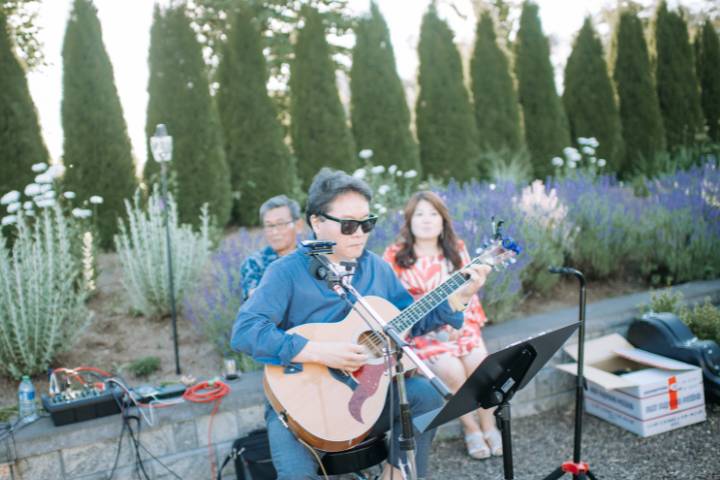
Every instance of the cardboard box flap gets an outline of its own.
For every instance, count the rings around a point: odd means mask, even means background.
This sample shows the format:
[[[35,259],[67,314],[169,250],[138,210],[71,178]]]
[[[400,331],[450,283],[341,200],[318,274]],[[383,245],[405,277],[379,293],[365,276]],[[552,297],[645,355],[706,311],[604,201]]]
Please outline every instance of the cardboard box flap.
[[[620,376],[613,374],[586,364],[583,369],[583,375],[588,380],[598,384],[607,389],[610,390],[621,388],[626,388],[635,386],[635,383],[629,381]],[[576,376],[577,370],[577,363],[569,363],[565,364],[556,365],[556,368],[567,372]]]
[[[624,358],[653,367],[661,369],[679,371],[696,369],[697,367],[672,359],[655,354],[642,350],[634,348],[619,348],[615,350],[616,354]]]
[[[617,355],[615,351],[621,349],[632,349],[633,347],[626,339],[619,334],[615,333],[609,335],[591,340],[585,342],[584,359],[585,365],[597,363],[611,358]],[[577,362],[577,343],[564,347],[564,351]]]

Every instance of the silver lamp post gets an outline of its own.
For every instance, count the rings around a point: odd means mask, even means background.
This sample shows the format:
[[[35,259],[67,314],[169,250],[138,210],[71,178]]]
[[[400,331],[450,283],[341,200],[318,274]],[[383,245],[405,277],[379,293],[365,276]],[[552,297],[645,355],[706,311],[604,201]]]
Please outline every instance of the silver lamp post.
[[[178,339],[177,330],[176,308],[174,290],[174,279],[172,263],[171,238],[168,216],[168,209],[167,164],[172,160],[172,138],[167,132],[165,124],[158,124],[154,134],[150,139],[150,144],[154,160],[161,164],[161,172],[162,197],[166,238],[167,260],[169,284],[169,297],[171,309],[171,314],[176,370],[176,374],[181,374],[179,359]]]

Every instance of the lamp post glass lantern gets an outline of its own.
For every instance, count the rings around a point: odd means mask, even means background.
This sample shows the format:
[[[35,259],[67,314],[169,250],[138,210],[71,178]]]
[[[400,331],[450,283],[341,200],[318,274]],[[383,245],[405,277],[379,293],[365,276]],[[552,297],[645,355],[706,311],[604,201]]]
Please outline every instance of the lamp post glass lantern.
[[[174,290],[174,280],[172,262],[171,237],[168,216],[168,210],[167,163],[171,161],[173,141],[164,124],[158,124],[154,134],[150,139],[150,144],[154,160],[160,163],[161,169],[162,199],[163,206],[164,222],[166,233],[167,267],[169,283],[169,298],[171,310],[171,315],[174,349],[176,368],[176,374],[181,374],[179,359],[179,354],[177,328],[176,308]]]

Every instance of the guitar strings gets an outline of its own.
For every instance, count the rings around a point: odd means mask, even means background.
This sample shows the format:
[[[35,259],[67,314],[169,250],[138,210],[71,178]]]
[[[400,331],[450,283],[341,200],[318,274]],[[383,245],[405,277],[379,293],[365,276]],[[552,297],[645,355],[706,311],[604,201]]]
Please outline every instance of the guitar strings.
[[[432,309],[429,308],[421,314],[414,314],[412,307],[418,310],[422,310],[423,303],[433,303],[440,301],[448,296],[465,283],[467,279],[461,270],[453,274],[444,282],[434,290],[422,298],[410,308],[402,312],[389,323],[396,323],[400,326],[399,330],[402,331],[413,325],[427,314]],[[482,257],[491,256],[492,252],[486,251],[471,261],[468,265],[479,264],[484,264],[494,267],[499,264],[491,260],[496,260],[504,257],[510,254],[509,250],[494,254],[496,259],[487,259]],[[363,338],[367,340],[373,348],[373,353],[378,350],[382,351],[384,341],[379,333],[375,331],[371,331],[370,335]],[[367,347],[365,341],[360,342]],[[444,291],[450,286],[449,292]],[[411,320],[407,326],[406,320]],[[456,283],[456,285],[450,285]]]

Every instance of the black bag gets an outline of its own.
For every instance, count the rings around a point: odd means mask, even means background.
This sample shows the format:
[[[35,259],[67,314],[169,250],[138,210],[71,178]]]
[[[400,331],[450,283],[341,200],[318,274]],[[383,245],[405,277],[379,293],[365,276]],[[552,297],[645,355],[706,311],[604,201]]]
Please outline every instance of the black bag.
[[[222,471],[230,460],[234,460],[237,480],[274,480],[278,477],[272,462],[268,434],[266,429],[259,429],[251,432],[246,436],[236,439],[233,444],[230,453],[225,459],[221,467],[218,472],[217,480],[221,480]]]
[[[628,340],[635,346],[643,350],[701,367],[703,375],[706,396],[709,401],[720,403],[720,346],[713,340],[699,340],[678,317],[670,313],[648,313],[637,319],[630,326],[628,332]]]

